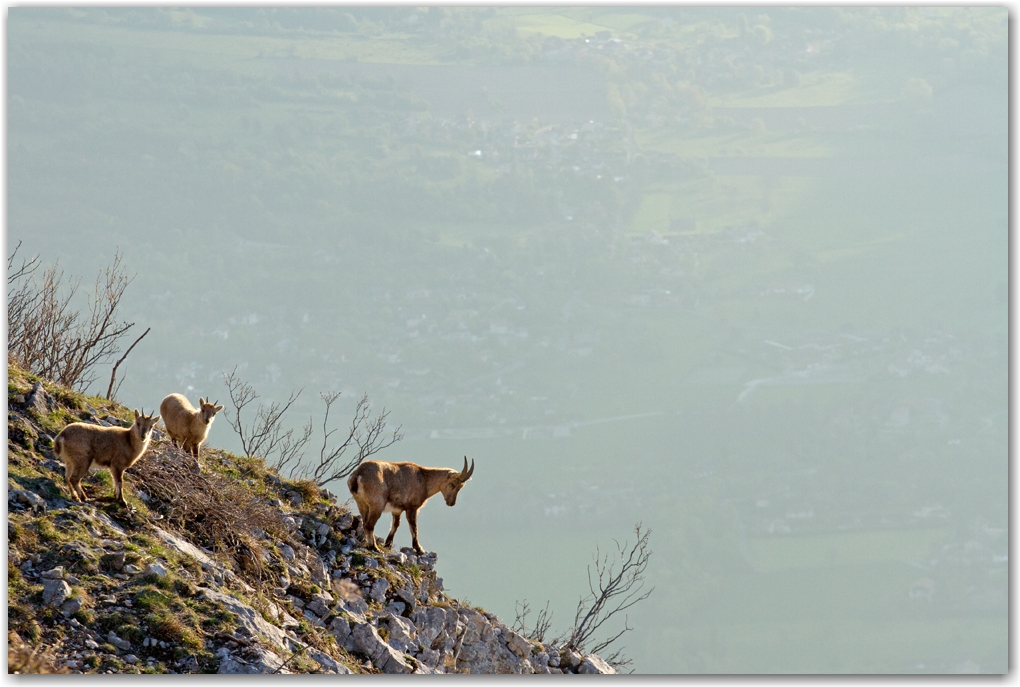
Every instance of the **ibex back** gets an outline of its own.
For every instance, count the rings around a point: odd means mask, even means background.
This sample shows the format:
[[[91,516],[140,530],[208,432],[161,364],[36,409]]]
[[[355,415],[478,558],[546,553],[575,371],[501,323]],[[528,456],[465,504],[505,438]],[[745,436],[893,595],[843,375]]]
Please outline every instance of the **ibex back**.
[[[83,502],[88,500],[80,482],[92,465],[109,469],[113,477],[115,498],[126,506],[122,490],[123,473],[141,457],[149,445],[152,428],[161,416],[145,416],[135,409],[133,423],[129,428],[101,426],[77,422],[65,426],[54,440],[54,453],[64,462],[66,482],[73,498]]]
[[[390,548],[399,525],[401,513],[406,512],[414,550],[419,554],[424,552],[418,542],[417,513],[426,500],[441,491],[448,506],[454,506],[460,490],[473,473],[474,461],[468,469],[468,461],[465,455],[463,469],[459,471],[445,468],[427,468],[408,462],[365,461],[353,472],[348,480],[348,486],[358,506],[363,522],[368,548],[380,550],[374,534],[374,527],[384,512],[393,513],[393,523],[383,546]]]

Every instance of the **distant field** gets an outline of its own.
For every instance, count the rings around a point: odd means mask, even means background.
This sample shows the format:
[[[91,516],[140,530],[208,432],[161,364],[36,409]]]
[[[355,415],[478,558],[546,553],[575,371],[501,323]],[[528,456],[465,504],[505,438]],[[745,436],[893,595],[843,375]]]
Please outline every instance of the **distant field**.
[[[615,33],[625,32],[635,26],[652,20],[652,16],[640,14],[620,13],[611,9],[577,7],[573,8],[542,8],[523,7],[519,8],[505,8],[504,13],[514,17],[518,30],[524,33],[536,33],[568,39],[577,38],[583,35],[593,35],[601,31],[611,30]]]
[[[863,77],[851,72],[813,72],[801,75],[799,85],[763,93],[758,89],[741,93],[719,95],[708,99],[709,105],[713,107],[748,108],[803,107],[835,106],[863,102],[865,93]]]

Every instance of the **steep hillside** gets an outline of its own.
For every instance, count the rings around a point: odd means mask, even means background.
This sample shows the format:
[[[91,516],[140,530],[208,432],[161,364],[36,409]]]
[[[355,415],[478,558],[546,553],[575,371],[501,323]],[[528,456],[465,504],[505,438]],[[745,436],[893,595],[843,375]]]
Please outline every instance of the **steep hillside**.
[[[311,483],[283,479],[261,462],[209,448],[198,461],[173,448],[158,429],[149,450],[126,475],[127,510],[112,501],[112,480],[105,470],[92,472],[83,482],[91,503],[69,501],[61,464],[52,453],[52,439],[63,426],[74,421],[127,426],[132,412],[117,404],[64,389],[8,365],[8,595],[9,663],[11,672],[154,673],[580,673],[614,672],[604,660],[526,638],[488,612],[447,596],[436,568],[437,555],[405,549],[381,555],[359,547],[356,533],[361,519],[333,495]]]

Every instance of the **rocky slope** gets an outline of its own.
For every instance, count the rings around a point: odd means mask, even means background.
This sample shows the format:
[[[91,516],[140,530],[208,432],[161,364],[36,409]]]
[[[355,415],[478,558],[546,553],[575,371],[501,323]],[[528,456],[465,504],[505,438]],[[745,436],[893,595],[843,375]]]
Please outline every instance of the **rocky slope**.
[[[283,479],[258,461],[210,448],[198,462],[172,448],[159,431],[148,452],[126,475],[127,510],[112,502],[112,481],[106,471],[92,472],[85,482],[90,504],[68,501],[62,465],[52,454],[52,438],[68,421],[129,425],[129,409],[61,388],[8,365],[8,591],[9,663],[11,672],[156,673],[608,673],[614,670],[602,659],[527,638],[484,610],[448,597],[436,569],[437,554],[416,555],[410,548],[381,555],[357,546],[358,517],[332,495],[311,483]]]

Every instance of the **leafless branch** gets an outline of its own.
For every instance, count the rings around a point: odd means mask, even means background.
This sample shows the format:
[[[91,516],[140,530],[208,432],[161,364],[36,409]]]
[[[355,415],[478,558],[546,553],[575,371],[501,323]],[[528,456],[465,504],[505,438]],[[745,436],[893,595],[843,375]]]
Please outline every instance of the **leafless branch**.
[[[594,568],[590,565],[588,571],[590,595],[580,600],[577,607],[573,629],[565,646],[576,650],[597,653],[609,647],[631,628],[625,614],[623,628],[608,638],[591,645],[594,636],[609,621],[649,596],[654,588],[644,591],[646,570],[651,552],[648,547],[649,531],[639,523],[635,526],[636,542],[632,547],[616,542],[617,552],[613,558],[597,549],[594,558]],[[630,661],[621,657],[618,651],[606,660],[614,666],[627,666]]]
[[[323,421],[323,441],[317,465],[307,467],[302,473],[321,487],[332,481],[345,478],[366,459],[390,446],[403,438],[399,426],[389,434],[386,429],[386,421],[389,414],[385,409],[378,415],[371,417],[371,408],[367,395],[363,395],[356,404],[353,417],[344,440],[338,445],[331,448],[329,442],[338,429],[329,429],[328,420],[332,405],[340,395],[339,391],[319,394],[326,405]],[[354,451],[346,458],[344,457],[349,449]]]
[[[120,365],[126,358],[134,347],[148,334],[152,327],[146,329],[146,331],[134,341],[124,354],[117,360],[112,369],[111,378],[106,397],[109,400],[113,400],[114,387],[117,371]],[[117,390],[119,390],[120,384],[117,385]]]
[[[33,373],[47,377],[65,386],[85,390],[95,379],[97,366],[115,357],[119,350],[119,340],[134,324],[117,321],[116,312],[125,290],[132,280],[124,271],[119,253],[115,255],[113,262],[97,275],[93,290],[88,295],[88,310],[74,310],[71,304],[80,286],[78,279],[63,285],[64,274],[54,264],[37,278],[38,257],[23,262],[20,268],[13,270],[16,249],[8,258],[8,354],[10,359]]]
[[[531,612],[529,604],[526,600],[516,602],[516,617],[511,629],[528,638],[545,644],[545,636],[551,626],[551,615],[548,601],[545,608],[537,613],[535,624],[529,628],[527,623],[527,619]],[[552,643],[557,643],[560,639],[554,639]]]
[[[20,267],[16,271],[13,267],[15,262],[16,256],[23,242],[19,240],[17,245],[8,257],[8,286],[22,278],[30,276],[40,264],[40,257],[37,255],[30,259],[23,259]]]
[[[228,409],[225,413],[228,422],[240,438],[243,450],[248,457],[259,456],[278,471],[292,462],[299,461],[303,457],[304,449],[312,434],[311,420],[300,435],[295,435],[293,429],[284,431],[282,421],[284,416],[303,391],[292,392],[285,403],[275,402],[268,405],[259,404],[255,411],[255,416],[250,424],[245,424],[242,414],[247,407],[260,397],[252,385],[240,378],[235,367],[231,373],[222,375],[227,386],[233,410]]]

